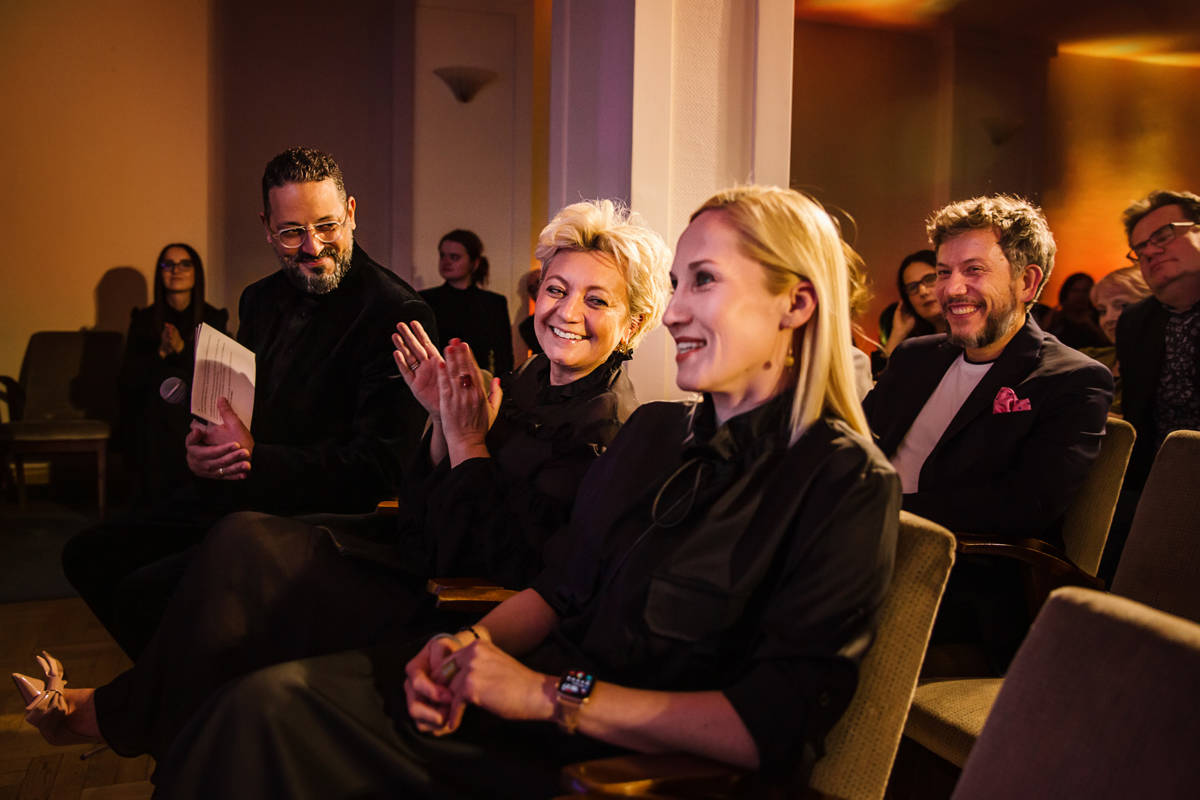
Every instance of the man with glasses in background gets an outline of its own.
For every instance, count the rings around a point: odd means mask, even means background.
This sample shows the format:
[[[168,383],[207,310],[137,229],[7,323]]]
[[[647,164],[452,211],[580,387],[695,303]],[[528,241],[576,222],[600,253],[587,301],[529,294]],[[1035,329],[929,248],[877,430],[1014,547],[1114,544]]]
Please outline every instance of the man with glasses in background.
[[[1123,415],[1136,429],[1137,437],[1127,470],[1121,498],[1100,571],[1101,577],[1112,578],[1140,494],[1158,449],[1166,435],[1176,429],[1200,429],[1200,196],[1189,192],[1157,190],[1129,206],[1122,214],[1130,249],[1126,257],[1139,268],[1153,295],[1124,309],[1117,325],[1117,356],[1123,383]]]
[[[397,323],[417,320],[436,337],[433,311],[407,283],[372,260],[354,240],[356,201],[346,193],[341,169],[329,154],[306,148],[291,148],[269,161],[262,179],[263,213],[259,216],[281,269],[244,289],[239,305],[238,341],[256,354],[257,377],[251,430],[221,401],[222,424],[194,425],[186,440],[188,466],[197,479],[146,516],[103,524],[74,537],[63,552],[64,571],[83,598],[132,658],[142,649],[187,562],[186,552],[220,516],[241,509],[282,515],[370,512],[378,501],[393,494],[402,468],[417,444],[426,416],[396,372],[391,337]]]

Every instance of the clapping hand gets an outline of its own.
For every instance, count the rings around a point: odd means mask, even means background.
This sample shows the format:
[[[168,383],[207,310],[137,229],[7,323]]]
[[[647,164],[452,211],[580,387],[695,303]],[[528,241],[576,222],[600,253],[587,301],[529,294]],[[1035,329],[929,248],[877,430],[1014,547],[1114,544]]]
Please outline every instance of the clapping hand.
[[[437,382],[437,367],[444,362],[421,323],[415,320],[411,324],[404,322],[397,323],[397,332],[391,336],[395,349],[393,356],[401,374],[413,395],[435,421],[440,417],[439,398]]]
[[[160,357],[165,358],[173,354],[179,353],[183,351],[185,347],[184,340],[176,327],[170,323],[164,323],[158,351]]]
[[[485,438],[498,413],[502,397],[499,378],[494,378],[487,384],[467,344],[455,339],[445,348],[444,362],[437,367],[437,383],[442,429],[445,436],[451,468],[470,458],[490,457],[485,444]]]

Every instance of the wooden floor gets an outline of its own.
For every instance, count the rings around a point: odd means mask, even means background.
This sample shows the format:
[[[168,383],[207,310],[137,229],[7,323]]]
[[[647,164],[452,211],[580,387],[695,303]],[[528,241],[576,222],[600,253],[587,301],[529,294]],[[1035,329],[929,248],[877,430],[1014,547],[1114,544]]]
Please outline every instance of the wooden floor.
[[[150,797],[152,786],[147,780],[154,764],[148,756],[125,760],[107,750],[84,761],[78,757],[91,746],[51,747],[23,719],[23,705],[15,687],[8,680],[0,694],[0,800],[75,800],[139,800]],[[0,666],[7,673],[16,671],[41,678],[34,654],[44,648],[63,662],[69,684],[75,687],[95,686],[108,681],[130,665],[128,660],[80,599],[75,598],[0,605]]]

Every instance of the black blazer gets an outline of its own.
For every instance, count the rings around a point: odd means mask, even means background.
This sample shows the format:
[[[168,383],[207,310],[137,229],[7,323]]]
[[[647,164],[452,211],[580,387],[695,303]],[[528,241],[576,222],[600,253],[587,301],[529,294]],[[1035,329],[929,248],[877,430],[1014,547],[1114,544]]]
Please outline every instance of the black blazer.
[[[1126,308],[1118,319],[1117,336],[1117,357],[1122,378],[1122,411],[1124,416],[1135,428],[1137,436],[1125,479],[1125,487],[1140,491],[1147,477],[1157,450],[1153,412],[1153,401],[1159,380],[1164,356],[1164,340],[1169,311],[1155,297],[1151,296]]]
[[[419,320],[436,340],[436,327],[431,309],[406,282],[373,261],[356,243],[350,268],[335,291],[315,297],[294,288],[281,270],[245,288],[240,301],[238,340],[256,353],[258,376],[251,432],[256,442],[249,479],[231,483],[233,506],[274,513],[365,512],[394,491],[402,466],[410,459],[426,417],[397,371],[390,338],[398,321]]]
[[[1029,317],[961,407],[922,467],[919,492],[903,496],[903,508],[957,531],[1012,536],[1035,536],[1058,543],[1061,520],[1099,450],[1113,391],[1112,375],[1106,367],[1059,342]],[[881,449],[890,459],[950,365],[963,351],[941,334],[904,341],[894,353],[874,390],[864,399],[864,410]],[[1031,410],[993,414],[993,402],[999,390],[1011,387],[1019,399],[1029,399]]]

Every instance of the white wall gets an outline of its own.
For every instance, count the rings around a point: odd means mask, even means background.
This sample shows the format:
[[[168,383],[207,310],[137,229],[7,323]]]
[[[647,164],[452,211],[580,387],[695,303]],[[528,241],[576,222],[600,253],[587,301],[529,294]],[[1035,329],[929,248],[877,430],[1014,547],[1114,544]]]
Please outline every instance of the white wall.
[[[427,0],[417,5],[415,32],[413,136],[413,233],[412,248],[413,284],[420,289],[441,284],[437,271],[436,246],[442,235],[454,228],[469,228],[481,236],[491,268],[488,289],[508,296],[510,315],[515,316],[517,278],[530,267],[532,94],[533,4],[530,0]],[[490,69],[499,74],[468,103],[459,103],[433,69],[446,66],[470,66]]]
[[[693,209],[716,191],[734,183],[756,181],[787,184],[789,148],[787,124],[791,100],[792,4],[783,0],[690,0],[683,2],[632,0],[595,4],[577,0],[559,0],[554,7],[554,47],[552,80],[550,202],[611,195],[625,199],[673,246]],[[644,340],[629,367],[641,401],[682,397],[674,382],[674,345],[662,327]]]
[[[0,199],[0,218],[21,235],[12,240],[0,273],[0,373],[16,377],[29,336],[39,330],[76,330],[82,327],[126,331],[131,306],[147,304],[154,274],[153,261],[164,243],[181,240],[194,244],[208,263],[213,249],[209,223],[210,51],[210,1],[184,0],[167,5],[149,0],[115,0],[101,5],[55,0],[4,4],[0,37],[0,104],[7,112],[0,136],[0,169],[6,180]]]

